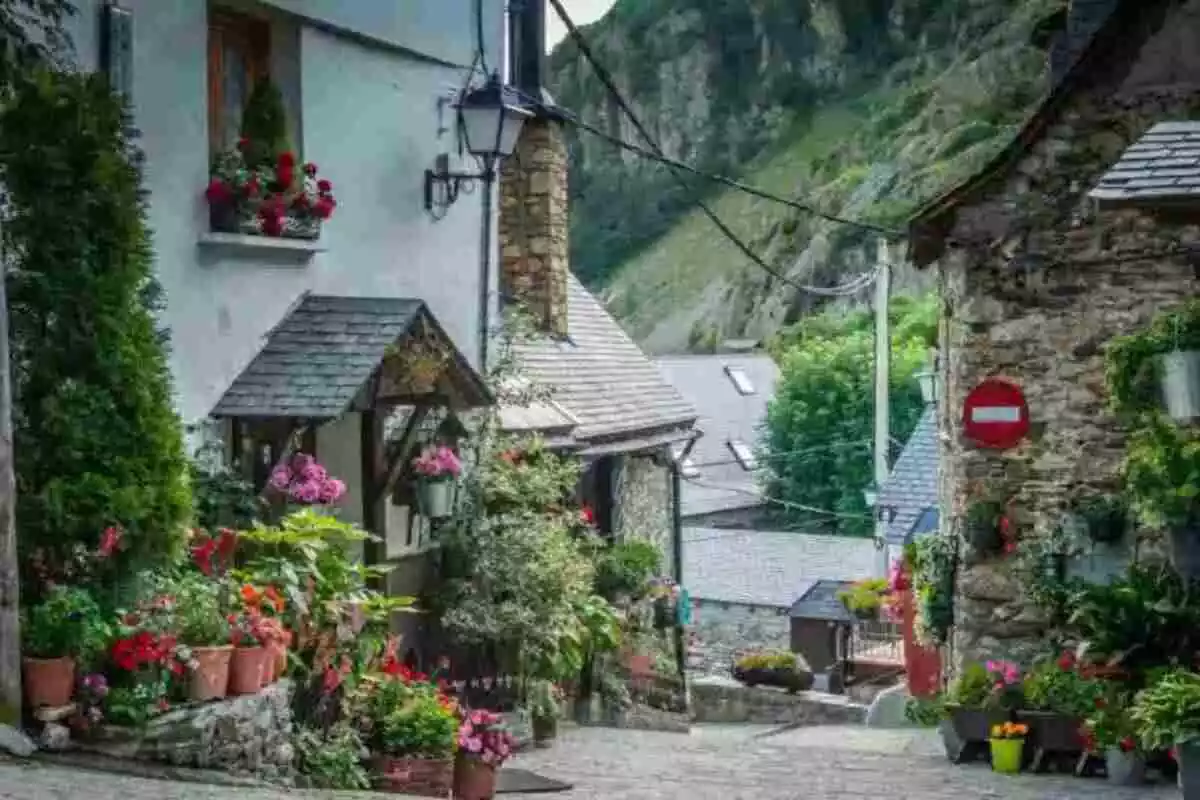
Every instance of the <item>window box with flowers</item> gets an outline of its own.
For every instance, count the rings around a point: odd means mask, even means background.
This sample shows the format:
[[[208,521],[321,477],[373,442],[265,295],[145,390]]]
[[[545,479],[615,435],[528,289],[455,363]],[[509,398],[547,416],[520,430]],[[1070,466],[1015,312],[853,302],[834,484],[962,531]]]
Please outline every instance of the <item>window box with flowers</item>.
[[[243,142],[238,149],[218,155],[205,195],[208,203],[211,229],[215,232],[314,241],[320,237],[322,223],[331,218],[337,205],[330,182],[318,176],[316,164],[310,163],[298,164],[294,153],[286,151],[277,155],[274,164],[251,167],[241,154],[247,145]]]
[[[1056,657],[1040,659],[1025,676],[1022,685],[1023,697],[1022,708],[1018,713],[1019,719],[1030,726],[1030,739],[1036,751],[1033,768],[1036,772],[1045,762],[1047,758],[1072,756],[1074,761],[1085,748],[1084,718],[1102,703],[1105,685],[1086,664],[1079,664],[1073,651],[1065,651]]]

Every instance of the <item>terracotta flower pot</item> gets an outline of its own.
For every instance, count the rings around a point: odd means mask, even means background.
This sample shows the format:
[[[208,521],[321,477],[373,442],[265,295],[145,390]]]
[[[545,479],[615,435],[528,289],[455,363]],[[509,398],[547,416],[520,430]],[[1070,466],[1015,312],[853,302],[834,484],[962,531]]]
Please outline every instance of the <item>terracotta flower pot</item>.
[[[446,798],[450,797],[454,782],[455,769],[453,759],[425,759],[381,755],[373,757],[371,764],[372,783],[376,788],[387,792],[421,796]]]
[[[244,648],[240,647],[233,650],[229,684],[229,693],[237,695],[256,694],[263,686],[263,675],[267,662],[267,650],[262,647],[252,647]]]
[[[54,659],[45,659],[23,658],[24,688],[29,705],[35,708],[40,706],[59,707],[65,706],[70,702],[74,692],[76,664],[74,658],[65,657]]]
[[[284,676],[287,670],[288,656],[288,650],[287,645],[282,642],[272,645],[269,649],[271,653],[271,667],[273,680],[278,681]]]
[[[232,646],[198,647],[192,649],[192,653],[197,665],[191,675],[189,683],[189,698],[194,701],[202,702],[226,697],[230,681],[231,665],[234,650]]]
[[[454,782],[454,797],[458,800],[492,800],[495,794],[497,780],[496,767],[479,759],[460,755],[455,761]]]

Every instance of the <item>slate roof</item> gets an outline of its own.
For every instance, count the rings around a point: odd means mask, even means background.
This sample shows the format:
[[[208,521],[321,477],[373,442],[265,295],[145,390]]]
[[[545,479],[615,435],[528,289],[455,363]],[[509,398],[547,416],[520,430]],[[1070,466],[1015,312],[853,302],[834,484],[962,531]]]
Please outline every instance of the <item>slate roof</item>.
[[[306,294],[267,335],[262,349],[225,392],[211,413],[215,416],[290,417],[315,420],[336,418],[349,409],[359,392],[383,361],[386,351],[422,320],[444,341],[460,374],[467,374],[478,396],[488,397],[487,390],[420,299],[341,297]]]
[[[848,588],[851,581],[821,580],[814,583],[790,608],[788,616],[792,618],[812,619],[851,623],[856,620],[837,597],[838,593]]]
[[[754,448],[780,373],[772,358],[764,354],[720,354],[715,355],[670,356],[657,359],[657,365],[665,377],[700,413],[695,426],[702,434],[688,455],[699,474],[683,483],[681,500],[683,516],[688,516],[762,505],[762,500],[757,496],[755,472],[747,471],[737,462],[727,444],[731,440],[739,440]],[[730,368],[743,371],[754,390],[754,394],[742,395],[729,375]]]
[[[898,458],[887,481],[881,487],[877,501],[878,508],[895,508],[896,514],[888,526],[886,537],[890,544],[904,544],[916,523],[925,511],[938,506],[938,484],[939,452],[936,407],[931,405],[926,408]]]
[[[1119,161],[1105,173],[1090,194],[1092,198],[1107,204],[1129,204],[1200,199],[1200,122],[1165,122],[1154,125],[1142,138],[1124,152]]]
[[[871,539],[779,532],[686,527],[683,532],[683,585],[691,597],[700,600],[782,608],[788,608],[820,579],[855,580],[871,576],[876,566],[876,550]]]
[[[532,382],[551,390],[553,401],[578,422],[571,435],[584,447],[599,441],[646,436],[675,428],[683,432],[678,438],[685,438],[698,414],[662,376],[649,359],[591,293],[573,275],[568,277],[568,336],[566,340],[542,337],[518,343],[514,349],[523,374]]]

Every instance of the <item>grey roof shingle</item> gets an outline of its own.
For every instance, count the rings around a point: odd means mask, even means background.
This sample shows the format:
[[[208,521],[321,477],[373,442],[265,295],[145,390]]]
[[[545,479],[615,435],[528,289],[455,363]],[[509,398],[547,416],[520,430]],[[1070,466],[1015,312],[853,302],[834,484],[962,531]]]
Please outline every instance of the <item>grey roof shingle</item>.
[[[644,434],[669,428],[690,428],[697,412],[662,376],[653,364],[593,295],[572,276],[568,277],[568,341],[539,337],[517,343],[514,347],[521,371],[530,381],[551,391],[553,400],[578,422],[572,435],[582,443]]]
[[[812,619],[852,623],[855,619],[836,595],[850,585],[850,581],[821,580],[816,582],[802,594],[790,608],[788,616],[792,618]]]
[[[755,474],[737,463],[727,444],[731,440],[740,440],[753,448],[757,442],[779,374],[775,361],[765,354],[721,354],[717,355],[670,356],[657,359],[656,363],[665,377],[700,412],[696,425],[702,434],[688,456],[700,474],[684,483],[681,501],[683,515],[688,516],[761,505],[763,501],[757,496]],[[742,395],[730,378],[728,369],[741,369],[754,389],[754,394]]]
[[[889,524],[886,535],[890,544],[903,544],[923,512],[938,505],[939,448],[935,406],[929,406],[925,410],[896,462],[888,479],[881,488],[877,501],[877,506],[894,508],[897,514]]]
[[[1176,200],[1200,200],[1200,122],[1158,122],[1143,137],[1125,151],[1118,162],[1105,173],[1090,194],[1093,199],[1110,204],[1125,204],[1154,203]]]
[[[229,387],[212,412],[216,416],[292,417],[310,419],[337,418],[349,408],[359,391],[381,364],[388,348],[396,343],[422,319],[443,339],[459,372],[465,371],[485,398],[487,391],[420,300],[408,298],[338,297],[306,294],[268,335],[262,349]]]
[[[711,601],[788,608],[816,581],[821,579],[854,580],[873,575],[877,552],[871,539],[779,532],[689,527],[683,530],[683,584],[692,598]]]

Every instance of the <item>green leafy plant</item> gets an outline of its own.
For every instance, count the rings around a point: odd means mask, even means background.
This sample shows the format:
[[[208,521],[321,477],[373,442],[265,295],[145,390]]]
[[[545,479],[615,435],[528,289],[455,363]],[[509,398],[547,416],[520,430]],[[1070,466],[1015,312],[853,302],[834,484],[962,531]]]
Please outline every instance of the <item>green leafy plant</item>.
[[[144,726],[149,720],[161,714],[168,707],[165,699],[168,692],[167,679],[159,677],[138,682],[130,686],[109,688],[103,702],[103,715],[112,724],[121,726],[138,727]]]
[[[42,601],[25,612],[21,627],[23,654],[28,657],[44,659],[70,657],[87,664],[104,651],[108,643],[112,630],[100,607],[90,593],[84,589],[61,586],[52,589]]]
[[[926,646],[941,646],[947,641],[953,621],[954,574],[956,562],[955,540],[951,536],[930,535],[922,538],[906,547],[904,557],[908,567],[915,599],[915,616],[914,625],[916,637],[920,643]]]
[[[244,141],[243,149],[247,166],[253,169],[264,167],[274,167],[279,155],[293,150],[288,130],[287,116],[282,94],[277,86],[268,78],[260,78],[255,84],[243,110],[240,134]]]
[[[1107,584],[1079,584],[1069,599],[1068,632],[1081,643],[1079,647],[1080,657],[1131,670],[1190,663],[1200,643],[1200,611],[1190,599],[1186,586],[1176,573],[1167,566],[1132,564],[1124,575]]]
[[[300,729],[293,738],[296,751],[299,771],[313,788],[350,791],[369,789],[371,785],[369,776],[362,762],[365,747],[358,733],[351,725],[339,724],[327,732],[309,728]]]
[[[1135,694],[1122,682],[1110,681],[1105,683],[1102,695],[1096,699],[1093,706],[1086,715],[1084,729],[1087,737],[1088,750],[1095,752],[1104,752],[1111,749],[1130,751],[1138,749],[1138,725],[1131,713]]]
[[[1200,740],[1200,674],[1181,670],[1168,673],[1138,694],[1130,713],[1143,746],[1148,750],[1161,750]]]
[[[1178,310],[1160,314],[1146,330],[1112,340],[1106,350],[1106,376],[1110,405],[1114,410],[1128,414],[1152,413],[1161,406],[1160,382],[1162,373],[1161,356],[1175,350],[1200,350],[1200,300],[1191,299]]]
[[[996,683],[983,664],[973,663],[965,666],[958,676],[953,679],[948,686],[945,696],[946,705],[965,709],[978,710],[988,706]]]
[[[882,606],[889,589],[889,581],[884,578],[871,578],[854,582],[848,590],[838,591],[837,598],[853,613],[858,614],[878,612]]]
[[[735,663],[736,668],[740,670],[753,670],[757,669],[776,670],[791,670],[797,668],[797,659],[793,653],[782,651],[761,651],[763,652],[748,653],[738,658]]]
[[[364,719],[370,732],[369,740],[374,750],[391,755],[418,758],[448,758],[453,754],[458,730],[458,717],[452,704],[431,684],[410,682],[390,677],[372,678],[364,684]]]
[[[222,590],[219,584],[196,573],[186,572],[168,583],[164,588],[174,596],[176,601],[175,619],[180,642],[191,647],[208,647],[227,645],[230,640],[230,627],[222,606]]]
[[[1048,656],[1038,660],[1024,678],[1022,684],[1024,707],[1033,710],[1046,711],[1081,718],[1095,710],[1097,701],[1102,701],[1107,683],[1095,677],[1090,677],[1079,669],[1073,653],[1068,652],[1055,656]]]
[[[1127,493],[1140,522],[1152,528],[1184,529],[1200,519],[1200,433],[1194,429],[1176,426],[1159,416],[1149,416],[1129,438],[1123,472]]]
[[[181,427],[175,411],[164,341],[154,313],[161,307],[140,172],[141,157],[130,139],[131,121],[103,75],[74,72],[41,73],[18,83],[0,115],[0,177],[5,185],[7,212],[1,235],[9,259],[8,280],[14,408],[14,447],[21,455],[16,464],[17,526],[23,551],[40,548],[62,557],[77,543],[92,544],[98,532],[119,523],[127,540],[114,576],[142,566],[169,563],[179,554],[191,505]]]
[[[634,538],[616,543],[601,552],[596,559],[595,576],[595,592],[611,602],[622,597],[636,599],[645,594],[650,579],[661,571],[662,556],[658,548],[646,540]]]
[[[1128,527],[1128,507],[1124,499],[1118,495],[1083,498],[1075,503],[1074,510],[1084,522],[1091,537],[1095,542],[1110,543],[1119,541],[1124,535]]]
[[[198,527],[211,531],[222,528],[247,529],[267,516],[267,506],[251,483],[247,481],[232,467],[224,463],[223,445],[215,439],[197,451],[190,465],[191,483],[194,497],[195,521]]]
[[[561,713],[561,707],[562,693],[553,682],[542,679],[531,682],[528,692],[527,705],[532,718],[550,720],[557,719]]]
[[[920,727],[936,727],[946,715],[944,700],[940,695],[931,697],[908,697],[905,704],[905,719],[910,722]]]

